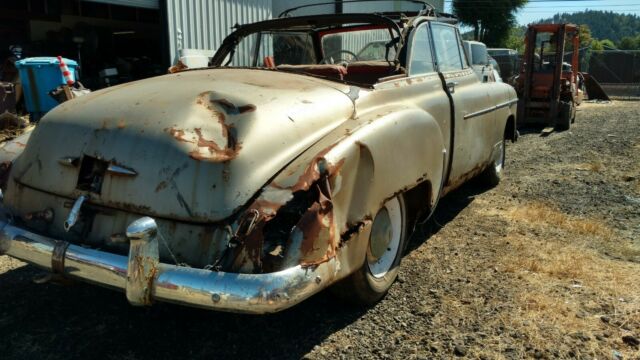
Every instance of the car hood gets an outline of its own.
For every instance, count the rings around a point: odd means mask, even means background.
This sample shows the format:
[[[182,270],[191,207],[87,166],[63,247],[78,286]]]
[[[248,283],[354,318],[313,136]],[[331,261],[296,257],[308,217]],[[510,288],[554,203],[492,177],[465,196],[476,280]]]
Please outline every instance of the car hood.
[[[206,69],[163,76],[130,83],[95,92],[62,104],[45,116],[33,133],[25,150],[13,165],[12,176],[19,183],[25,186],[72,198],[85,193],[79,184],[91,172],[89,158],[111,165],[106,171],[99,190],[90,193],[91,203],[123,209],[142,214],[195,222],[210,222],[225,219],[242,206],[276,174],[303,151],[353,115],[354,105],[349,95],[350,86],[307,76],[266,70],[234,69]]]

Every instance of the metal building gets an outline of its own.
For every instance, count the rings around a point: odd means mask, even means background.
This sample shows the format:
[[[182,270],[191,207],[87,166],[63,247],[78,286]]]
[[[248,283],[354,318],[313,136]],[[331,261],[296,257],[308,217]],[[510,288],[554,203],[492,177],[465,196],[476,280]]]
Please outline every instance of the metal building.
[[[208,56],[212,56],[214,51],[219,47],[225,37],[233,30],[233,26],[237,24],[244,24],[272,18],[272,0],[163,0],[165,6],[169,56],[172,64],[182,55],[185,49],[192,49],[205,50]]]

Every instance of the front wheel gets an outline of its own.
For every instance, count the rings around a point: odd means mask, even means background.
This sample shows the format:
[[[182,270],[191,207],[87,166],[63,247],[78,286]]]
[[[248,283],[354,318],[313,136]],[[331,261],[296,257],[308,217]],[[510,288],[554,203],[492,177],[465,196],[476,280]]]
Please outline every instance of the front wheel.
[[[342,298],[351,302],[362,305],[371,305],[383,298],[397,277],[400,263],[405,247],[407,235],[406,215],[406,208],[402,195],[398,195],[386,202],[373,219],[365,261],[361,268],[333,287],[335,293]]]
[[[504,138],[499,144],[496,150],[493,161],[489,165],[479,176],[479,180],[487,186],[490,187],[494,187],[498,185],[501,179],[504,167],[505,160],[506,156],[506,151],[505,140]]]

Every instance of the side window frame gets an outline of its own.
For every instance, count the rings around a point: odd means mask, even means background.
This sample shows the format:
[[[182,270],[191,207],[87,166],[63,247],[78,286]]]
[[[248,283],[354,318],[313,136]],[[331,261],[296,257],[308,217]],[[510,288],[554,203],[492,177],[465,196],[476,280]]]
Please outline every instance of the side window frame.
[[[438,72],[437,63],[433,42],[433,38],[431,28],[430,21],[424,21],[419,23],[411,33],[409,41],[409,46],[407,50],[408,55],[407,58],[406,63],[408,66],[408,71],[407,73],[409,77],[414,76],[418,76],[430,74]],[[431,57],[431,62],[433,70],[429,72],[421,73],[412,73],[412,61],[414,53],[413,49],[415,41],[416,35],[422,27],[426,27],[428,34],[428,41],[429,49]]]
[[[436,66],[436,70],[439,72],[450,71],[461,71],[469,68],[469,63],[466,55],[466,51],[464,51],[461,38],[459,33],[459,29],[451,25],[439,23],[438,24],[434,24],[430,22],[431,38],[433,52]],[[453,29],[456,37],[457,51],[460,58],[461,68],[452,70],[443,70],[440,62],[438,56],[435,44],[434,32],[433,30],[434,26],[439,26],[443,28],[448,28]]]
[[[463,42],[459,29],[459,28],[456,27],[456,31],[459,50],[460,52],[461,50],[462,68],[464,70],[470,68],[471,64],[470,54],[467,54]]]

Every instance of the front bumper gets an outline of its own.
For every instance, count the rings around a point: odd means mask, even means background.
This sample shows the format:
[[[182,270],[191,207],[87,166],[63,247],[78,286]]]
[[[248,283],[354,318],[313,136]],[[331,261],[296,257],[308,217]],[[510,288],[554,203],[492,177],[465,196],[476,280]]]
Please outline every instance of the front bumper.
[[[4,254],[69,277],[124,291],[132,305],[149,305],[156,300],[223,311],[260,314],[280,311],[300,302],[326,287],[334,281],[338,267],[335,258],[314,267],[303,268],[299,265],[279,272],[262,274],[244,274],[219,272],[160,263],[158,257],[157,227],[151,218],[142,218],[128,227],[127,233],[130,243],[129,256],[122,256],[74,245],[39,235],[0,219],[0,254]]]

